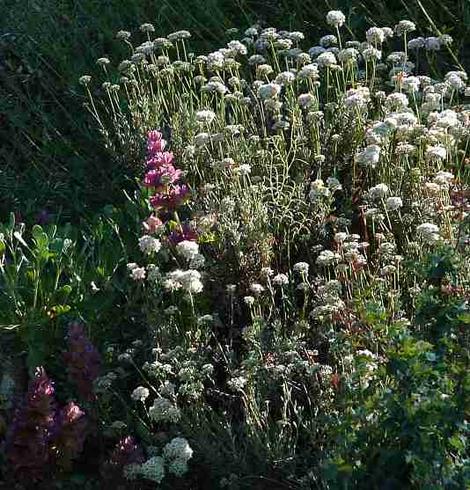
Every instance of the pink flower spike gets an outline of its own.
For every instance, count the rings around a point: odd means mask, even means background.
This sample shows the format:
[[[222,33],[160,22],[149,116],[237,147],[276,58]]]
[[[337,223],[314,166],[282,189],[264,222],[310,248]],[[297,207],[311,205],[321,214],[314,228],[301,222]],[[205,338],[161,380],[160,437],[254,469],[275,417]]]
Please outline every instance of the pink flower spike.
[[[147,168],[152,169],[157,168],[162,165],[168,165],[173,164],[174,156],[172,152],[158,152],[153,154],[150,158],[147,159]]]
[[[179,206],[188,198],[189,190],[187,186],[183,184],[184,185],[175,185],[169,188],[166,194],[160,193],[155,195],[150,198],[150,203],[153,207],[158,209],[160,208],[173,209]]]
[[[166,141],[164,140],[161,132],[154,130],[148,132],[147,143],[147,149],[149,156],[153,156],[154,154],[159,152],[163,152],[166,145]]]
[[[168,165],[162,165],[156,169],[150,170],[145,176],[143,182],[145,186],[150,187],[154,187],[158,189],[166,186],[175,182],[181,178],[182,171],[174,168],[172,164]]]

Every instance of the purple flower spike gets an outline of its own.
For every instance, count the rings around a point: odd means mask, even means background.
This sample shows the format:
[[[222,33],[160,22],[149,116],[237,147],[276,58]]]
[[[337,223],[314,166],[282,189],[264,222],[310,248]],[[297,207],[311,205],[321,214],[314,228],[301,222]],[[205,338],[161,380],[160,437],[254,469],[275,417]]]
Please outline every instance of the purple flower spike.
[[[76,385],[80,396],[87,401],[92,401],[96,398],[93,392],[93,382],[98,376],[100,370],[101,358],[97,350],[85,334],[83,325],[78,322],[72,322],[69,327],[67,339],[69,350],[64,355],[64,359],[67,365],[68,373],[70,378]]]

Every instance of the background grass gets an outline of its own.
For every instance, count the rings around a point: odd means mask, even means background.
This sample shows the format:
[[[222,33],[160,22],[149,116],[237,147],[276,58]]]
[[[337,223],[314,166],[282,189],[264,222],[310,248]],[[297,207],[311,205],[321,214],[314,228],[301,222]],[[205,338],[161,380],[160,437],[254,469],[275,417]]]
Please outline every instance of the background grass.
[[[77,81],[81,74],[94,72],[96,58],[106,55],[115,60],[120,59],[119,44],[113,40],[118,29],[134,30],[145,21],[154,22],[160,35],[184,28],[192,31],[197,50],[221,46],[226,28],[234,27],[244,28],[255,22],[304,31],[313,40],[326,31],[324,16],[329,9],[338,8],[346,13],[351,32],[361,36],[368,25],[392,25],[405,17],[418,23],[422,35],[436,33],[436,24],[441,32],[451,34],[455,40],[455,50],[465,66],[469,66],[468,39],[470,28],[470,0],[193,0],[2,0],[0,13],[0,220],[13,210],[32,221],[41,210],[47,210],[60,220],[75,221],[110,202],[119,203],[122,198],[122,188],[133,184],[122,168],[110,159],[97,137],[97,132],[82,106],[84,98]]]

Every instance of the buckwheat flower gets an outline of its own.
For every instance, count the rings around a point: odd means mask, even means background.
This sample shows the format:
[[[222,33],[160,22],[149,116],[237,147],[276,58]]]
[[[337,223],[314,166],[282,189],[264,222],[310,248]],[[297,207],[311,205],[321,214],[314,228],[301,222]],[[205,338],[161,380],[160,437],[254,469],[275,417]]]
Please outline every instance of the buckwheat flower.
[[[355,62],[359,56],[359,52],[357,49],[353,48],[346,48],[339,51],[338,55],[338,59],[340,62],[345,64]]]
[[[254,55],[253,55],[248,58],[248,63],[251,65],[257,65],[266,63],[266,60],[262,55],[256,54]]]
[[[466,86],[465,85],[465,79],[457,74],[457,72],[450,72],[446,75],[445,80],[446,78],[446,83],[452,88],[458,91],[465,90]]]
[[[260,64],[262,65],[257,65],[256,70],[256,76],[261,79],[266,77],[274,72],[274,71],[271,65],[265,64]]]
[[[293,72],[289,71],[285,71],[278,74],[275,79],[275,83],[279,84],[280,85],[288,85],[292,84],[295,80],[295,75]]]
[[[310,106],[315,104],[316,100],[316,98],[313,94],[307,93],[299,95],[298,99],[298,103],[300,107],[305,108],[303,109],[310,107]]]
[[[307,275],[309,270],[309,264],[305,262],[299,262],[293,265],[293,271],[298,273],[302,275]]]
[[[237,54],[242,55],[246,55],[247,53],[247,49],[245,45],[239,41],[235,40],[231,40],[227,45],[228,49],[229,49]]]
[[[395,31],[398,36],[401,36],[414,31],[416,30],[416,26],[413,22],[406,20],[401,20],[395,27]]]
[[[314,63],[310,63],[305,65],[301,68],[297,74],[297,78],[302,80],[303,79],[310,79],[315,80],[319,78],[318,64]]]
[[[244,303],[248,306],[251,307],[255,302],[255,298],[252,296],[245,296],[243,299]]]
[[[84,86],[87,86],[91,81],[92,77],[88,75],[82,75],[79,79],[79,83]]]
[[[420,83],[421,83],[419,78],[414,76],[408,76],[404,78],[402,78],[402,83],[401,83],[403,91],[410,93],[415,93],[419,91]]]
[[[265,289],[262,285],[257,283],[254,283],[250,285],[250,290],[254,295],[258,295],[262,293]]]
[[[116,33],[116,38],[120,40],[126,40],[130,39],[131,35],[131,33],[127,31],[123,30],[121,30]]]
[[[210,110],[201,110],[196,112],[196,118],[197,122],[201,123],[210,124],[214,120],[216,116],[214,112]]]
[[[435,224],[429,223],[423,223],[417,227],[416,231],[418,235],[423,239],[432,243],[433,243],[439,240],[439,228]]]
[[[386,61],[392,64],[397,65],[403,65],[407,60],[406,53],[401,51],[397,52],[393,52],[388,55]]]
[[[436,146],[428,146],[425,152],[425,156],[430,160],[436,161],[440,161],[445,160],[447,156],[447,152],[445,148],[444,147],[439,145],[434,145]]]
[[[355,109],[358,108],[365,108],[370,100],[370,93],[368,87],[360,87],[357,89],[351,89],[347,91],[345,100],[344,102],[346,107]]]
[[[366,32],[366,37],[367,41],[371,44],[377,45],[383,43],[385,39],[385,34],[383,30],[381,28],[377,27],[370,27]]]
[[[163,453],[164,458],[168,461],[173,460],[179,460],[185,462],[192,458],[193,452],[188,442],[185,438],[178,437],[173,439],[168,443],[164,446]]]
[[[180,279],[182,286],[188,293],[200,293],[203,289],[203,284],[201,281],[201,274],[198,270],[190,269],[183,273]]]
[[[398,155],[409,155],[413,154],[416,150],[416,146],[407,143],[401,142],[397,144],[397,146],[394,152]]]
[[[175,41],[187,39],[191,37],[191,33],[189,31],[185,30],[181,30],[172,33],[167,36],[168,40],[173,41],[171,42]]]
[[[264,84],[259,87],[258,91],[258,95],[260,98],[264,100],[276,97],[280,94],[281,90],[281,86],[275,83],[271,83],[267,84]]]
[[[235,173],[242,176],[246,176],[250,174],[251,172],[251,165],[247,164],[242,164],[237,167],[234,168]]]
[[[228,88],[222,83],[217,81],[210,81],[205,85],[203,86],[201,90],[205,92],[216,93],[223,95],[227,93],[228,92]]]
[[[444,34],[438,37],[442,46],[449,46],[453,43],[453,39],[450,35],[446,34]]]
[[[244,35],[247,36],[252,37],[256,37],[258,34],[258,27],[253,26],[245,30]]]
[[[457,113],[454,111],[449,109],[443,111],[439,113],[431,113],[428,117],[428,123],[433,123],[433,125],[437,127],[446,129],[453,128],[460,126],[460,122]]]
[[[157,239],[148,235],[145,235],[139,238],[139,247],[142,252],[148,255],[152,254],[153,253],[157,253],[161,248],[161,244],[160,240]]]
[[[329,34],[331,35],[327,35],[320,38],[319,43],[322,47],[327,48],[332,48],[332,47],[337,45],[338,43],[336,36]],[[330,49],[326,49],[325,53],[327,51]]]
[[[277,286],[283,286],[288,284],[289,282],[288,276],[286,274],[280,273],[276,275],[275,275],[272,280],[272,283]]]
[[[149,416],[152,421],[157,422],[168,422],[175,423],[179,421],[181,414],[179,408],[174,405],[169,399],[163,398],[155,398],[153,405],[149,409]]]
[[[140,386],[136,388],[135,388],[131,395],[131,397],[134,401],[138,401],[143,402],[148,398],[149,394],[149,390],[145,387]]]
[[[277,39],[274,43],[274,47],[280,50],[288,50],[292,47],[293,41],[287,38],[280,38],[282,39]]]
[[[418,37],[408,41],[408,45],[407,45],[409,50],[417,50],[421,49],[425,47],[425,39],[422,37]]]
[[[358,164],[373,168],[375,168],[378,163],[380,158],[381,148],[377,145],[370,145],[361,152],[356,155],[356,161]]]
[[[269,27],[262,30],[260,36],[261,37],[266,40],[272,41],[276,40],[279,36],[278,32],[277,34],[277,29],[273,27]]]
[[[269,267],[263,267],[260,272],[260,275],[264,278],[266,279],[272,276],[274,273],[273,269],[272,269]]]
[[[144,230],[151,234],[155,233],[163,226],[163,222],[156,216],[152,215],[147,218],[147,220],[142,223]]]
[[[402,198],[398,197],[388,197],[386,201],[386,207],[389,211],[393,211],[397,210],[403,206]]]
[[[135,281],[142,281],[144,280],[146,276],[146,272],[145,268],[141,267],[136,267],[132,269],[131,268],[129,276]]]
[[[428,51],[439,51],[441,48],[441,43],[439,38],[431,36],[432,37],[427,37],[425,40],[425,49]]]
[[[326,48],[325,48],[322,46],[312,46],[308,51],[308,53],[312,59],[312,60],[315,59],[321,54],[325,52],[326,52]]]
[[[150,23],[145,23],[140,26],[141,33],[142,32],[147,33],[154,32],[155,30],[154,26]]]
[[[331,52],[326,52],[321,54],[317,57],[316,62],[317,62],[319,67],[322,68],[330,67],[337,64],[335,63],[337,63],[335,55]]]
[[[396,93],[389,94],[386,99],[385,106],[386,104],[387,109],[392,110],[400,110],[408,107],[409,103],[408,96],[407,98],[406,94],[395,92]]]
[[[183,240],[177,244],[176,249],[179,255],[183,256],[186,260],[190,260],[194,258],[199,252],[199,246],[195,241]]]
[[[323,198],[328,197],[332,194],[329,188],[325,186],[322,179],[317,179],[310,184],[309,199],[313,202]]]
[[[386,196],[389,191],[389,189],[387,185],[383,183],[381,183],[371,188],[368,192],[369,196],[373,199],[382,199]]]
[[[346,19],[345,15],[340,11],[334,10],[328,12],[326,18],[326,22],[330,25],[336,28],[340,27],[345,23]]]
[[[339,232],[334,235],[334,241],[337,243],[343,243],[346,239],[348,236],[348,234],[344,232]]]

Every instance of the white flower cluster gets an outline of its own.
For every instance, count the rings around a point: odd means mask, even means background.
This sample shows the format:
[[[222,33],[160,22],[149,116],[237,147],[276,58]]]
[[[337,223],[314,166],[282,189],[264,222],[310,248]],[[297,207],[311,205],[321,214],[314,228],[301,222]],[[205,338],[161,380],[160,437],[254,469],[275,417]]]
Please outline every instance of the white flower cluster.
[[[188,441],[184,438],[178,437],[171,440],[171,442],[166,444],[163,450],[163,453],[165,460],[168,464],[170,472],[177,476],[182,476],[188,471],[188,462],[191,458],[193,454],[193,451],[189,445]]]
[[[143,402],[148,398],[149,394],[149,390],[145,387],[140,386],[136,388],[135,388],[131,395],[131,398],[136,401],[140,401]]]
[[[152,254],[153,253],[157,253],[161,248],[161,242],[157,238],[147,235],[145,235],[139,238],[139,247],[141,251],[148,255]]]
[[[168,422],[175,423],[180,419],[181,415],[179,408],[174,405],[171,401],[165,398],[161,397],[155,399],[153,404],[149,410],[149,416],[152,421],[157,422]]]
[[[185,271],[178,269],[167,274],[166,278],[163,284],[165,288],[170,291],[174,291],[182,288],[186,292],[192,294],[196,293],[200,293],[203,289],[203,284],[201,280],[201,273],[194,269],[189,269]]]

